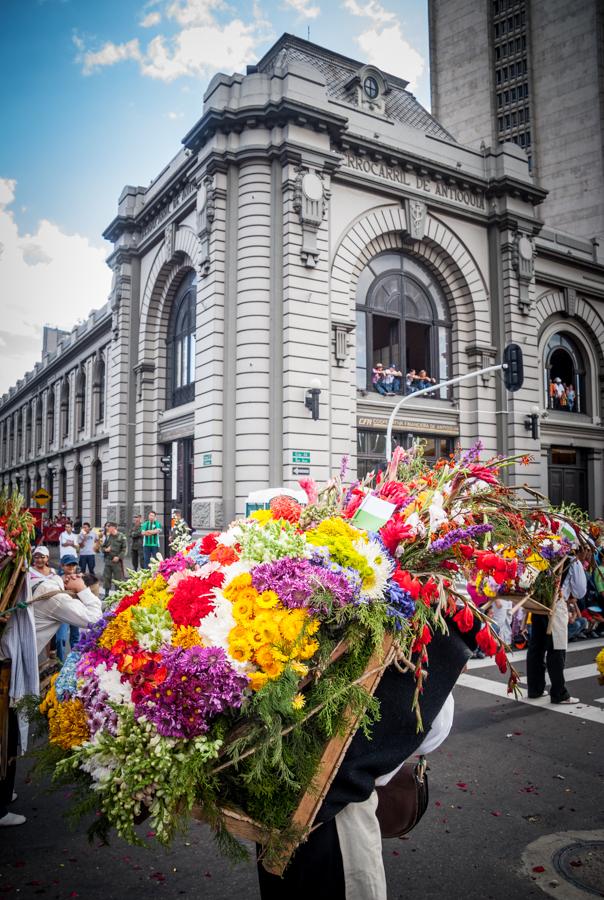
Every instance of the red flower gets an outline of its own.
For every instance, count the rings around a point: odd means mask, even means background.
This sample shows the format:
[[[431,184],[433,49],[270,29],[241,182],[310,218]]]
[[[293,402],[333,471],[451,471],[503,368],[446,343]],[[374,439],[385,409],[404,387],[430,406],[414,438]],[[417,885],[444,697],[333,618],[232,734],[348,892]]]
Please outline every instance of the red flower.
[[[400,587],[409,593],[414,601],[417,601],[420,595],[421,587],[419,580],[413,578],[408,571],[402,570],[399,568],[394,573],[393,578]]]
[[[485,625],[476,635],[476,641],[478,648],[484,652],[488,656],[494,656],[496,653],[498,648],[498,644],[493,635],[489,626]]]
[[[470,477],[473,477],[492,485],[497,485],[498,483],[497,470],[485,466],[475,465],[469,466]]]
[[[357,488],[353,488],[351,492],[351,496],[343,512],[343,517],[350,519],[355,513],[366,496],[364,492]]]
[[[143,593],[142,588],[133,594],[122,599],[116,608],[116,615],[118,615],[125,610],[130,607],[138,603]]]
[[[200,546],[201,550],[205,555],[209,555],[216,547],[218,543],[217,538],[220,534],[217,532],[213,532],[206,535],[201,539]]]
[[[460,632],[467,632],[471,630],[474,624],[474,616],[469,606],[463,605],[456,613],[453,617],[453,620],[457,626]]]
[[[397,507],[402,505],[408,497],[409,491],[408,486],[402,483],[395,481],[388,481],[381,485],[379,492],[379,497],[395,504]]]
[[[507,656],[503,645],[500,645],[495,656],[495,661],[501,673],[505,674],[507,670],[508,664]]]
[[[465,559],[469,559],[473,556],[474,552],[474,548],[472,546],[459,543],[458,547]]]
[[[181,580],[168,604],[168,609],[175,623],[179,625],[192,626],[198,626],[203,618],[209,614],[214,608],[214,603],[212,597],[212,588],[221,586],[224,580],[224,574],[220,572],[214,572],[204,578],[193,576],[188,577]]]
[[[393,556],[399,544],[406,539],[413,536],[413,529],[408,525],[404,521],[399,515],[395,515],[381,528],[379,532],[385,547]]]
[[[438,584],[434,579],[430,578],[420,589],[421,598],[426,605],[430,605],[430,601],[438,596]]]
[[[239,559],[237,552],[232,547],[219,544],[209,555],[210,560],[218,562],[224,566],[230,565]]]
[[[275,519],[283,519],[289,522],[294,523],[299,522],[302,509],[301,505],[293,498],[286,496],[278,496],[271,500],[269,505],[272,513]]]

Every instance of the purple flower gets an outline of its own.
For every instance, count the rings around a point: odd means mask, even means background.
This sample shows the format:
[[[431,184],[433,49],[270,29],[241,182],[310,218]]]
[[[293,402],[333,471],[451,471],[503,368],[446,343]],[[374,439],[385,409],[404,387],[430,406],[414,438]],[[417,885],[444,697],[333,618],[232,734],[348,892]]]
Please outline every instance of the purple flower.
[[[449,550],[454,544],[462,541],[469,540],[489,532],[493,530],[493,526],[487,523],[461,528],[454,529],[446,534],[445,536],[430,543],[429,548],[433,553],[441,552]]]
[[[98,641],[110,620],[115,618],[115,612],[110,610],[104,613],[100,619],[80,631],[80,636],[78,641],[74,648],[83,654],[90,650],[97,647]]]
[[[348,454],[344,454],[341,460],[340,469],[340,477],[343,481],[347,473],[349,468],[350,458]]]
[[[402,629],[405,620],[411,619],[415,612],[415,602],[409,592],[400,587],[397,582],[391,580],[386,594],[386,598],[388,605],[386,610],[387,614],[392,620],[392,625],[397,631]]]
[[[288,608],[312,607],[319,608],[328,608],[332,606],[342,606],[355,602],[360,591],[360,580],[358,575],[330,562],[329,557],[316,550],[311,560],[285,558],[256,566],[252,573],[252,583],[258,591],[272,590],[276,593],[284,606]]]
[[[483,441],[479,440],[470,448],[464,452],[460,459],[460,466],[466,468],[480,461],[480,455],[484,448]]]
[[[88,655],[78,661],[77,672],[81,677],[77,693],[84,706],[87,718],[87,723],[92,736],[99,730],[105,730],[112,734],[116,734],[117,728],[117,714],[110,704],[108,694],[100,688],[99,677],[94,667],[101,661],[96,660]]]
[[[194,647],[189,649],[171,648],[162,652],[162,664],[169,672],[164,681],[155,685],[151,693],[137,702],[135,713],[136,717],[144,716],[155,724],[159,734],[169,737],[189,739],[208,731],[211,720],[226,710],[240,707],[248,679],[237,673],[228,660],[223,649],[215,647],[204,648]]]

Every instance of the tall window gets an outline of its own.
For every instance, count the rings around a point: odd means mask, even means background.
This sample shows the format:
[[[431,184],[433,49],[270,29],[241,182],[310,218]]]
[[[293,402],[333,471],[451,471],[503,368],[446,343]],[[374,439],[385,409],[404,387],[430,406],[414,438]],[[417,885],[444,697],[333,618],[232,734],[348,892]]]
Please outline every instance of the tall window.
[[[27,458],[31,455],[33,443],[32,428],[32,420],[33,416],[32,411],[32,404],[30,401],[26,408],[26,448],[25,452]]]
[[[394,392],[405,392],[405,375],[415,369],[417,379],[412,385],[418,389],[420,373],[437,381],[446,380],[449,374],[450,329],[444,296],[439,286],[427,268],[403,253],[387,252],[373,258],[360,274],[357,287],[357,386],[361,389],[373,389],[372,377],[373,369],[381,365],[384,370],[391,367],[403,374],[394,388]]]
[[[195,393],[195,332],[196,300],[196,281],[195,272],[188,275],[178,291],[173,302],[168,330],[167,353],[167,406],[174,407],[186,403],[194,399]]]
[[[55,392],[54,385],[49,388],[47,403],[47,443],[48,447],[53,445],[55,437]]]
[[[63,514],[66,510],[67,502],[67,469],[63,466],[59,472],[60,482],[60,494],[59,498],[60,508],[59,512]]]
[[[94,488],[93,507],[93,520],[95,525],[100,526],[102,522],[102,463],[98,458],[92,465],[92,480]]]
[[[17,414],[17,454],[17,460],[21,459],[23,452],[23,413],[21,409]]]
[[[80,432],[85,429],[86,419],[86,373],[83,365],[79,371],[76,378],[76,391],[75,395],[76,405],[76,413],[77,431]]]
[[[42,395],[38,395],[36,402],[35,429],[35,445],[36,451],[40,451],[42,447]]]
[[[104,358],[102,354],[98,354],[93,370],[94,374],[93,391],[93,395],[95,398],[96,411],[95,418],[96,424],[102,423],[105,418],[106,371],[106,366]]]
[[[561,332],[553,335],[546,345],[544,357],[544,385],[548,408],[570,413],[588,413],[587,394],[587,374],[583,355],[577,343],[569,334]]]
[[[83,498],[83,468],[81,464],[77,464],[74,468],[74,519],[81,525],[82,520]]]
[[[69,375],[64,375],[61,388],[60,404],[61,426],[61,436],[63,440],[67,439],[69,435],[70,397],[70,390]]]

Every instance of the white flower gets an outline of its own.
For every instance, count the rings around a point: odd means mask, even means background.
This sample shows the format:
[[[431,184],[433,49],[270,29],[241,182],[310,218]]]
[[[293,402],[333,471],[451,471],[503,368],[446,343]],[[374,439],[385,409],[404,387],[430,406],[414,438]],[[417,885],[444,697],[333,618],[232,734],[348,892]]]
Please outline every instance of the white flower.
[[[443,496],[441,492],[435,491],[429,508],[430,524],[430,531],[433,532],[437,530],[441,524],[447,521],[448,519],[447,513],[443,510]]]
[[[222,533],[218,538],[218,543],[219,543],[225,546],[232,546],[240,541],[242,534],[242,530],[240,526],[236,524],[232,524],[226,532]]]
[[[424,537],[426,533],[426,528],[422,522],[417,512],[414,512],[405,519],[406,524],[413,528],[416,536]]]
[[[353,547],[367,562],[372,570],[372,574],[364,578],[362,584],[362,594],[366,599],[377,600],[382,599],[394,566],[383,547],[375,541],[358,540],[353,543]]]
[[[117,703],[122,704],[133,705],[131,700],[132,688],[126,679],[123,683],[121,679],[121,674],[115,665],[107,669],[102,662],[95,667],[95,672],[98,676],[100,689],[106,693],[111,701]]]

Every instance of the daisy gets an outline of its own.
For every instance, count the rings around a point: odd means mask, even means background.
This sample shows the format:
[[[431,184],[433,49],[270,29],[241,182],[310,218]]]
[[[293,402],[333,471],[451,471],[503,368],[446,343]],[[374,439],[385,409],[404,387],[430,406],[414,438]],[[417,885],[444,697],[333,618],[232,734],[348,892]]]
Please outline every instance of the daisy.
[[[371,600],[378,600],[383,598],[386,587],[394,569],[394,565],[381,545],[371,540],[367,542],[357,540],[353,545],[354,549],[365,559],[371,569],[371,574],[365,576],[362,581],[361,594],[363,598]]]

